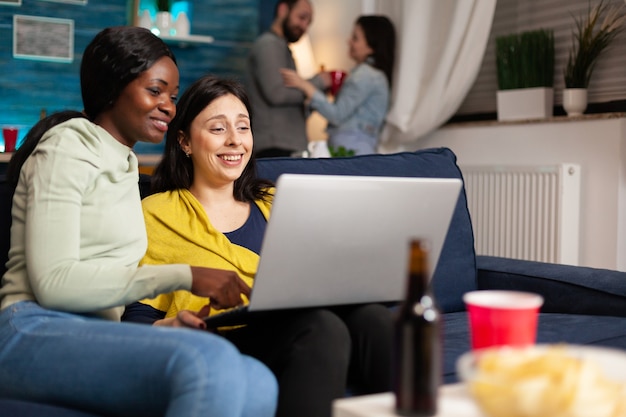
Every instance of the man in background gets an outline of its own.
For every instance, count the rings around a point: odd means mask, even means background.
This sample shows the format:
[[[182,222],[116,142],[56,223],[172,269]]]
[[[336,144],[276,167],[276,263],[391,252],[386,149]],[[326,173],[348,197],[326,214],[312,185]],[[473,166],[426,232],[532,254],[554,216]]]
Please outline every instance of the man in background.
[[[251,49],[248,57],[245,84],[252,106],[252,123],[256,157],[290,156],[307,148],[305,98],[304,94],[297,89],[285,87],[279,68],[297,69],[288,44],[296,42],[305,34],[312,20],[313,14],[312,3],[308,0],[278,0],[275,10],[273,22],[269,30],[258,37]],[[311,81],[319,88],[324,89],[330,82],[321,75],[316,75]]]

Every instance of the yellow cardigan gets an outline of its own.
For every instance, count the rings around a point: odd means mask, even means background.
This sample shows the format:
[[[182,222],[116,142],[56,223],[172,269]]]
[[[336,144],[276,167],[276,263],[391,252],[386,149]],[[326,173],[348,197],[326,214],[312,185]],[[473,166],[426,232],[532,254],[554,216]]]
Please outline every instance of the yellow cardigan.
[[[181,189],[174,191],[162,192],[145,198],[142,203],[148,239],[148,249],[140,264],[187,264],[235,271],[248,285],[252,286],[257,269],[259,256],[248,249],[231,243],[225,235],[213,227],[203,207],[189,190]],[[182,310],[198,311],[209,302],[209,298],[197,297],[185,289],[160,295],[152,299],[146,299],[139,301],[166,313],[166,317],[172,317]],[[270,215],[271,201],[255,201],[267,221]],[[270,194],[274,195],[274,189],[270,189]],[[211,314],[217,312],[212,309]]]

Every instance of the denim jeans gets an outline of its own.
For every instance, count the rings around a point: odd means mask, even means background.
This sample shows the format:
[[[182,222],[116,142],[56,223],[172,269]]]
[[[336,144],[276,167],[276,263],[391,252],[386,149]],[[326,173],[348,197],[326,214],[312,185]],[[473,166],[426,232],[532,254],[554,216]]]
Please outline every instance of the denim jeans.
[[[229,416],[261,417],[274,415],[277,398],[277,383],[272,373],[257,360],[241,354],[230,342],[209,332],[186,329],[154,327],[141,324],[121,323],[44,309],[34,302],[24,301],[11,305],[0,312],[0,396],[5,397],[58,404],[106,415],[139,417],[144,416],[190,417]]]

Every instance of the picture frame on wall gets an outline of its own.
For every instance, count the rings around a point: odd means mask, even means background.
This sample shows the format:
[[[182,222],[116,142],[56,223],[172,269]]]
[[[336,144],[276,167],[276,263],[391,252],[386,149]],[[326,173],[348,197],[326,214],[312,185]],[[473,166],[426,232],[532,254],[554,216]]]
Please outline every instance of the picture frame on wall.
[[[21,6],[22,0],[0,0],[0,6]]]
[[[70,19],[53,18],[23,15],[17,14],[13,16],[13,57],[15,58],[55,62],[72,63],[74,56],[74,20]]]

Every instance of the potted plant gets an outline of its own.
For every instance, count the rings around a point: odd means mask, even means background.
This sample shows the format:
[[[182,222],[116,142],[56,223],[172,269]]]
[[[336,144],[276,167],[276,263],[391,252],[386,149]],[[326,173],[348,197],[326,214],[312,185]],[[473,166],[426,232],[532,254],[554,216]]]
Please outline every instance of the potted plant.
[[[497,104],[498,108],[498,120],[512,120],[542,118],[552,116],[553,100],[554,66],[554,36],[552,30],[539,29],[518,34],[512,34],[496,38],[496,59],[498,82]]]
[[[583,113],[587,106],[587,90],[592,73],[599,58],[622,30],[626,15],[621,13],[624,5],[615,6],[607,4],[602,0],[593,8],[589,5],[587,14],[575,19],[575,28],[573,32],[572,46],[564,73],[565,88],[563,92],[563,105],[568,115],[578,115]],[[602,15],[606,16],[601,20]]]
[[[170,8],[169,0],[156,0],[156,2],[157,10],[161,12],[169,12]]]

